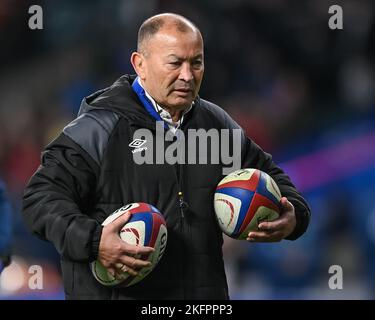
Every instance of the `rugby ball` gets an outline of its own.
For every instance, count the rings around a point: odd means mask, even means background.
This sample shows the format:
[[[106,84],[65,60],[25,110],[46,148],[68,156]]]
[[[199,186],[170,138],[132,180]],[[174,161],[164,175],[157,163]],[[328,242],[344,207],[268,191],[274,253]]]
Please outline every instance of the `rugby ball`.
[[[113,277],[98,259],[90,264],[92,272],[97,281],[106,286],[113,286],[120,285],[124,287],[132,286],[145,278],[155,267],[163,256],[167,243],[167,229],[165,220],[161,213],[152,205],[145,203],[132,203],[118,209],[109,216],[102,224],[104,226],[108,225],[126,212],[130,212],[131,216],[129,220],[121,229],[119,235],[122,240],[132,245],[153,247],[156,250],[143,259],[151,262],[150,266],[140,269],[137,276],[133,276],[126,272],[122,274],[121,279]]]
[[[243,240],[247,238],[249,231],[258,231],[258,224],[264,221],[272,221],[278,218],[280,213],[280,205],[281,193],[275,181],[266,173],[261,170],[250,168],[235,171],[221,180],[216,189],[214,197],[214,207],[217,220],[222,231],[227,235],[233,238]]]

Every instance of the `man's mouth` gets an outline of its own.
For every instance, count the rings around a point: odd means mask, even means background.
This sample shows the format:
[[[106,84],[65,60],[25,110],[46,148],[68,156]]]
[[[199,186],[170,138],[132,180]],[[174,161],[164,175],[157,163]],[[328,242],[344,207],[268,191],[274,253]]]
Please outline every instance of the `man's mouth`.
[[[174,91],[183,92],[187,92],[185,93],[190,92],[193,90],[189,88],[175,88]]]

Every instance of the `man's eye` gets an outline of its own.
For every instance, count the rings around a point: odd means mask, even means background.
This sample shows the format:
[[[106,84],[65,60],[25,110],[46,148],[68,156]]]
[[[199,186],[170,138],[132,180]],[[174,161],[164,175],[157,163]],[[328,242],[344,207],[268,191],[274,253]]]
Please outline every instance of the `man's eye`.
[[[203,62],[201,61],[195,61],[194,60],[193,65],[195,68],[200,68],[203,64]]]
[[[177,61],[173,62],[168,63],[175,66],[179,66],[181,63]]]

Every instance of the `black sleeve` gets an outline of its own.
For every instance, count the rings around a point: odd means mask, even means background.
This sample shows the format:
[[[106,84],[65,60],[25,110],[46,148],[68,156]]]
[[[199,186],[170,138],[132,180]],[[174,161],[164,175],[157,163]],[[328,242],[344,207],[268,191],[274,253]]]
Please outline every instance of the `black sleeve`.
[[[42,163],[26,187],[23,199],[23,216],[27,226],[35,235],[44,240],[51,241],[62,256],[74,261],[90,261],[95,259],[97,255],[101,233],[101,227],[98,222],[87,215],[84,210],[89,210],[88,205],[91,194],[95,190],[96,180],[96,174],[99,170],[98,166],[83,149],[63,133],[46,148],[42,156]]]
[[[95,110],[81,115],[67,126],[56,140],[46,147],[42,157],[41,165],[31,179],[25,190],[23,200],[23,217],[29,229],[40,238],[52,242],[62,256],[73,261],[92,261],[97,258],[102,228],[96,220],[90,217],[95,203],[95,196],[102,158],[111,133],[119,118],[116,114],[103,110]]]
[[[309,224],[310,218],[310,210],[308,205],[304,198],[297,190],[291,181],[288,175],[283,172],[283,170],[274,163],[271,155],[263,151],[258,145],[248,138],[244,138],[243,158],[242,167],[245,168],[257,168],[269,174],[275,181],[279,187],[281,194],[287,198],[295,206],[296,226],[294,230],[286,239],[290,240],[294,240],[300,237],[306,230]]]

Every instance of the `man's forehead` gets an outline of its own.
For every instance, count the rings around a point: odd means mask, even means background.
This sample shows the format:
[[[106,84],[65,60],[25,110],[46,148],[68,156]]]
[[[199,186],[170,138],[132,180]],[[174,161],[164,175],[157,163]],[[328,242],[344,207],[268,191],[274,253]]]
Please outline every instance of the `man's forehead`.
[[[194,30],[189,30],[185,32],[178,31],[176,28],[163,28],[157,32],[150,40],[150,42],[152,42],[156,44],[161,43],[166,44],[171,43],[175,43],[181,41],[185,42],[185,41],[201,43],[203,44],[203,41],[201,36],[200,33]]]

